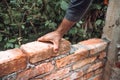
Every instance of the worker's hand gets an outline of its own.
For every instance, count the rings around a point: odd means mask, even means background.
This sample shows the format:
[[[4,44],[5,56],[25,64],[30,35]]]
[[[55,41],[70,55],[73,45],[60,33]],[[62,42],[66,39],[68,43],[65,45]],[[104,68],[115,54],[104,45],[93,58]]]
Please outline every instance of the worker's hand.
[[[56,31],[55,31],[48,33],[45,35],[39,38],[38,39],[37,41],[45,42],[49,42],[53,43],[54,47],[54,52],[57,53],[59,49],[59,47],[60,41],[62,37],[60,33]]]

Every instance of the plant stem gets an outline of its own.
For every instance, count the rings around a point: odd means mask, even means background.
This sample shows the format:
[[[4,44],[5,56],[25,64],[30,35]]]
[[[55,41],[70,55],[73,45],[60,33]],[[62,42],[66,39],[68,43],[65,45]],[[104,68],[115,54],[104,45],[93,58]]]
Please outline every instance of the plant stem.
[[[10,19],[10,23],[13,23],[12,13],[11,8],[8,4],[9,3],[5,0],[3,1],[6,3],[8,10],[8,15]]]
[[[35,34],[37,34],[36,28],[35,27],[32,21],[30,21],[30,23],[33,28]]]

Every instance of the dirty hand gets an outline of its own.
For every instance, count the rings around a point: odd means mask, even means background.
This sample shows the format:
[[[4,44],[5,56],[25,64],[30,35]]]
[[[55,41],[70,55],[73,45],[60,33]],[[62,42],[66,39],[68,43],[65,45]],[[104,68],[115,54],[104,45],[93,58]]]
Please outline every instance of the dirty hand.
[[[39,38],[38,39],[37,41],[45,42],[49,42],[53,43],[54,47],[54,52],[57,53],[59,49],[59,47],[60,41],[62,37],[60,33],[56,31],[55,31],[48,33],[45,35]]]

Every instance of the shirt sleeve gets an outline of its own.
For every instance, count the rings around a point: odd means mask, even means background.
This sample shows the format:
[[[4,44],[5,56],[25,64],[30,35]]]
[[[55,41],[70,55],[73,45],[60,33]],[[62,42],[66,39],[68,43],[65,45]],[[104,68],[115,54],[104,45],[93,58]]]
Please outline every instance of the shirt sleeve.
[[[71,0],[70,3],[70,4],[66,12],[65,18],[68,20],[75,22],[79,21],[85,13],[89,7],[92,2],[92,0]]]

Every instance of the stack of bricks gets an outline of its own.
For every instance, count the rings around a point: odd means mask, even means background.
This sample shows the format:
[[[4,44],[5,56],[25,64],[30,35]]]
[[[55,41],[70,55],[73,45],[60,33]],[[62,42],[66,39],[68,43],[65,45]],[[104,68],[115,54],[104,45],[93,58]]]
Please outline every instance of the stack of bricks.
[[[64,39],[61,40],[60,48],[58,53],[54,53],[53,50],[53,44],[49,43],[38,42],[36,41],[25,44],[23,44],[20,48],[12,49],[0,52],[0,79],[5,80],[102,80],[102,75],[104,70],[104,66],[106,61],[106,52],[107,42],[101,39],[98,39],[94,38],[96,39],[91,39],[80,42],[78,44],[70,45],[72,44],[68,41]]]

